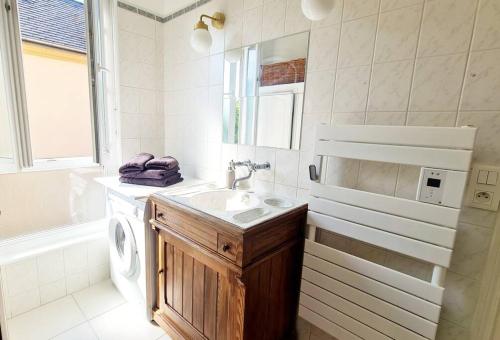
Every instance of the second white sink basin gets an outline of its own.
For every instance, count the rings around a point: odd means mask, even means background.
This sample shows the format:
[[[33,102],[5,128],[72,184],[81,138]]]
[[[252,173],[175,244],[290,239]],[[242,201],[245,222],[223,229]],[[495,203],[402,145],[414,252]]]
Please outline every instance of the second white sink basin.
[[[233,216],[234,220],[235,220],[242,223],[249,223],[270,213],[271,212],[267,209],[261,208],[255,208],[239,213],[238,213]]]
[[[264,203],[270,206],[276,207],[279,208],[289,208],[293,206],[293,204],[289,201],[279,198],[269,198],[264,200]]]
[[[194,195],[189,198],[189,202],[192,206],[201,208],[202,209],[207,209],[226,212],[236,211],[250,209],[255,207],[261,202],[255,194],[244,192],[229,190],[216,190],[212,191],[202,192]]]

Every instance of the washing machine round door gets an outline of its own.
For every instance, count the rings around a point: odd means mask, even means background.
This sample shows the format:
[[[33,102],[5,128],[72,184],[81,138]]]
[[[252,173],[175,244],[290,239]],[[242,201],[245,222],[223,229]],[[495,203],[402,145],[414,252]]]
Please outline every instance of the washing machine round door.
[[[136,273],[138,265],[138,258],[136,242],[133,231],[129,222],[125,216],[121,214],[116,214],[110,219],[109,230],[110,247],[112,254],[112,265],[117,267],[122,275],[126,277],[131,277]]]

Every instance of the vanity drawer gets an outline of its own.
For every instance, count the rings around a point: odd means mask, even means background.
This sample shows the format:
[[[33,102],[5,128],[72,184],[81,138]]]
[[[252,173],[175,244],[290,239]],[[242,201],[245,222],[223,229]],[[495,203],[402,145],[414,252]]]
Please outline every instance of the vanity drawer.
[[[218,238],[217,231],[209,224],[189,214],[167,206],[157,205],[155,207],[155,220],[167,226],[174,231],[212,250],[217,251],[218,245]]]
[[[234,262],[237,262],[238,256],[242,257],[241,256],[241,242],[235,239],[231,238],[219,233],[218,235],[218,239],[217,252],[221,255],[225,257]]]
[[[167,209],[157,205],[155,205],[155,214],[154,219],[158,221],[159,222],[166,224],[167,222]]]

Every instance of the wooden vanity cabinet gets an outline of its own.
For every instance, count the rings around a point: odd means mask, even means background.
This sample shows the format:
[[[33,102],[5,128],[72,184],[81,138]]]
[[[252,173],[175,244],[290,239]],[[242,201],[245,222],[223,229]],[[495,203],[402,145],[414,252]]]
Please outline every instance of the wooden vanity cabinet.
[[[294,335],[298,303],[303,246],[307,207],[303,206],[283,215],[246,230],[211,216],[172,202],[153,199],[151,206],[151,225],[155,231],[156,244],[155,281],[152,287],[156,288],[156,304],[153,308],[153,319],[172,337],[180,339],[260,339],[291,339]]]

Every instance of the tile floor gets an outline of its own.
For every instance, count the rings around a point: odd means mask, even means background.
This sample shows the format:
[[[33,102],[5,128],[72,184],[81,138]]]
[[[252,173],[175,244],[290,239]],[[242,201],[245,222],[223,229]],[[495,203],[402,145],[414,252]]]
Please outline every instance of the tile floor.
[[[154,325],[145,319],[143,307],[126,302],[109,279],[90,287],[17,316],[8,321],[9,340],[145,340],[172,340],[158,326]],[[334,338],[299,318],[297,326],[299,340],[335,340]]]
[[[146,320],[144,309],[140,306],[127,302],[116,289],[110,280],[108,280],[67,296],[10,319],[8,323],[9,340],[94,340],[171,340],[159,327]]]

